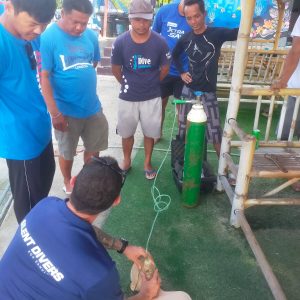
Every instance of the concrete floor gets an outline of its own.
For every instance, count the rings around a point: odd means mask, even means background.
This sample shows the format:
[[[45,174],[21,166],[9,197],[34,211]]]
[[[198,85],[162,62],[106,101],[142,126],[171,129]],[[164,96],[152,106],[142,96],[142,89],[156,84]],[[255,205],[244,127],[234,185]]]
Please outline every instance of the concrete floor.
[[[120,163],[122,159],[121,137],[116,134],[117,112],[117,108],[119,89],[119,85],[113,76],[98,76],[98,84],[97,89],[103,108],[105,114],[109,124],[109,148],[101,153],[100,155],[109,155],[115,157]],[[0,228],[0,258],[1,258],[12,238],[17,228],[17,224],[12,206],[11,206]],[[54,195],[63,198],[67,197],[62,190],[63,184],[62,176],[58,164],[57,165],[55,175],[50,193],[50,195]],[[0,182],[4,183],[8,180],[7,169],[5,160],[0,159]],[[78,173],[82,166],[83,158],[82,151],[74,158],[73,173],[74,175]],[[141,144],[143,137],[140,127],[138,127],[135,137],[135,147]],[[53,139],[54,149],[57,150],[57,144],[54,138]],[[83,149],[81,141],[78,147],[78,151]],[[135,151],[133,151],[133,156],[135,155]],[[57,163],[57,156],[56,161]]]

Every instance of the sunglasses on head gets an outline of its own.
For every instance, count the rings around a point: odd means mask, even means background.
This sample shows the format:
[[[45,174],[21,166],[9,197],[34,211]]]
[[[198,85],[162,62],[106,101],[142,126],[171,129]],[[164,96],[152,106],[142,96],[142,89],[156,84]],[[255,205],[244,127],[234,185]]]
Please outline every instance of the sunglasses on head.
[[[28,42],[25,44],[25,48],[28,59],[30,63],[31,69],[34,70],[35,70],[37,65],[34,53],[32,46],[30,42]]]
[[[122,188],[124,184],[126,179],[126,175],[125,174],[122,170],[118,169],[114,166],[114,163],[110,163],[108,162],[104,159],[100,157],[96,157],[94,156],[93,155],[92,160],[95,161],[100,164],[109,168],[116,173],[120,175],[121,175],[122,179],[122,183],[121,188]]]

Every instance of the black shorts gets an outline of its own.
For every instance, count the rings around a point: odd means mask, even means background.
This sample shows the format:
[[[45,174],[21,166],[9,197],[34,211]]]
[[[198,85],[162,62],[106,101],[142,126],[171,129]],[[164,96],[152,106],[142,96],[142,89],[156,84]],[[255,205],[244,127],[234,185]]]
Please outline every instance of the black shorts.
[[[172,95],[174,95],[175,98],[180,99],[184,83],[181,78],[180,76],[176,76],[168,75],[161,81],[160,85],[161,91],[161,97],[163,98],[168,97]]]

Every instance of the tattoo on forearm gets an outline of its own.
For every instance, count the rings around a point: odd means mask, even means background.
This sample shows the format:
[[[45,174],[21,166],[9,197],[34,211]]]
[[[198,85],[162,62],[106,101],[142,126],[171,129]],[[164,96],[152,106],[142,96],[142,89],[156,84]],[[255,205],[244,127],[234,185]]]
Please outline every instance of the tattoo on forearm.
[[[120,240],[113,237],[107,234],[97,227],[95,226],[93,226],[93,228],[96,234],[96,236],[99,242],[101,242],[103,246],[107,249],[118,250],[120,250],[122,246],[122,242]]]

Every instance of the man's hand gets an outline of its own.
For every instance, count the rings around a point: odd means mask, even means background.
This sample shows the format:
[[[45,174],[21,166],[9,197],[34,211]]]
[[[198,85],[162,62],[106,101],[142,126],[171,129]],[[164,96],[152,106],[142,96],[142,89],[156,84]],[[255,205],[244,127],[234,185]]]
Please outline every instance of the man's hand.
[[[123,253],[126,257],[138,266],[138,268],[141,268],[141,263],[139,259],[140,256],[145,257],[149,256],[149,252],[148,254],[145,249],[141,247],[130,245],[128,245],[125,249]]]
[[[64,116],[59,112],[56,116],[52,116],[51,118],[53,127],[57,130],[65,132],[68,128],[68,123]]]
[[[192,82],[192,77],[190,73],[188,72],[183,73],[181,74],[181,78],[183,81],[184,82],[187,84],[188,84]]]
[[[272,89],[270,90],[276,91],[281,90],[279,89],[286,88],[287,86],[287,82],[286,82],[281,79],[277,79],[279,80],[275,80],[272,84],[270,88]]]

